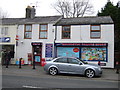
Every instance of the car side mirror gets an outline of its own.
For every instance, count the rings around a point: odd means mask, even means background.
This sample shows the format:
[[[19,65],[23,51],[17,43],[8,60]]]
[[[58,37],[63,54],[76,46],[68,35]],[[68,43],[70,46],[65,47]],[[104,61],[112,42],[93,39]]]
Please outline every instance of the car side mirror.
[[[79,61],[79,65],[82,65],[81,61],[80,63]]]

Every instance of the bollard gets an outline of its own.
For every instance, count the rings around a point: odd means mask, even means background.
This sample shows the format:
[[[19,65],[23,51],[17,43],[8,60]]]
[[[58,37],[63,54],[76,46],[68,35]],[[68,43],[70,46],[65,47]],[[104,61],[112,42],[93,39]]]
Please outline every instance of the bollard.
[[[33,69],[35,69],[35,60],[33,60]]]
[[[116,69],[116,74],[119,74],[119,69]]]
[[[19,61],[19,68],[21,68],[21,62],[22,58],[20,58]]]

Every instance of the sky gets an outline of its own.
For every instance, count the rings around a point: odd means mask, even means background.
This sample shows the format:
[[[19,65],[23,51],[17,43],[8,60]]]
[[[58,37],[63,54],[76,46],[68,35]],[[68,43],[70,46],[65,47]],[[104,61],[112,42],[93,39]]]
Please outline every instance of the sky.
[[[48,16],[59,15],[59,13],[57,13],[57,11],[51,6],[58,0],[0,0],[0,7],[3,11],[8,13],[9,18],[24,18],[25,16],[25,9],[28,5],[33,6],[37,6],[36,9],[36,16]],[[108,0],[89,0],[92,5],[93,5],[94,12],[95,13],[90,16],[95,16],[97,13],[99,11],[104,7]],[[113,2],[114,5],[116,5],[118,1],[120,1],[120,0],[112,0],[110,1]]]

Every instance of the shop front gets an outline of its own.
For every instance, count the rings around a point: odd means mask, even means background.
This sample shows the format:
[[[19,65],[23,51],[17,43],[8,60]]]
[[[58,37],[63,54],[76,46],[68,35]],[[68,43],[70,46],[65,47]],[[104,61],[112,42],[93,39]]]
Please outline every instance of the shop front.
[[[104,63],[108,62],[108,43],[57,43],[55,44],[56,46],[56,50],[57,54],[56,52],[56,57],[73,57],[80,58],[82,60],[90,62],[96,62],[100,61],[105,64],[102,65],[107,65]]]

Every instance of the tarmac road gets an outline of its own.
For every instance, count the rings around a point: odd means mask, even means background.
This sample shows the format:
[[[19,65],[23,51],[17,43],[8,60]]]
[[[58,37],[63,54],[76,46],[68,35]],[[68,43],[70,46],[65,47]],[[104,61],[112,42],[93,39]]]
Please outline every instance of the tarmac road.
[[[19,70],[18,66],[9,66],[9,68],[5,68],[3,65],[2,74],[2,79],[3,79],[2,83],[3,88],[118,88],[119,85],[118,80],[119,82],[118,74],[116,74],[114,69],[103,69],[103,73],[102,77],[88,78],[82,76],[76,75],[69,75],[65,74],[53,76],[49,75],[45,72],[44,73],[43,67],[37,65],[35,70],[32,69],[32,66],[22,66],[21,70],[20,68]]]

